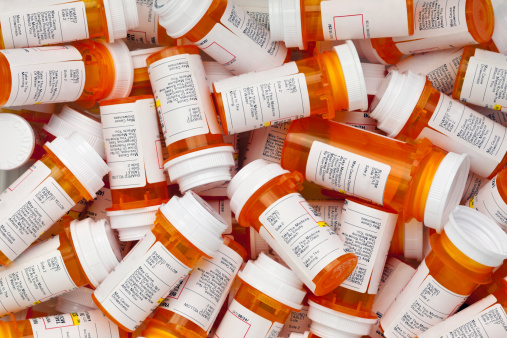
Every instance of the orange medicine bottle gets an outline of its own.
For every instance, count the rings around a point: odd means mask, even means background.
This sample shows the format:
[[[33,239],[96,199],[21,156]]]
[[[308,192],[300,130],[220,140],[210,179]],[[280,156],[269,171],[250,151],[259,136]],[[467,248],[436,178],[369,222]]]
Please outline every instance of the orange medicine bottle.
[[[172,182],[178,184],[182,193],[190,189],[199,193],[199,189],[209,189],[215,186],[219,186],[231,179],[230,169],[235,165],[233,156],[234,148],[229,144],[225,143],[220,128],[205,75],[203,64],[197,46],[181,46],[165,49],[151,56],[147,60],[148,70],[168,154],[164,167],[167,171]]]
[[[231,208],[241,226],[254,228],[315,295],[323,295],[331,291],[343,282],[355,268],[357,263],[357,257],[352,253],[347,253],[343,242],[337,235],[298,192],[301,188],[303,179],[301,174],[296,172],[292,173],[281,168],[278,164],[271,163],[260,159],[249,164],[237,173],[229,185],[227,193],[231,201]]]
[[[299,311],[302,307],[302,303],[307,291],[302,288],[302,283],[291,270],[278,263],[262,252],[255,261],[250,260],[238,275],[241,284],[215,334],[216,337],[225,338],[243,337],[244,338],[277,337],[284,325],[291,311]]]
[[[221,122],[225,134],[234,134],[258,128],[269,126],[312,115],[321,115],[328,120],[334,118],[335,111],[350,110],[366,110],[368,106],[367,90],[362,68],[356,49],[350,40],[345,43],[334,47],[332,51],[294,62],[288,63],[281,67],[222,80],[214,83],[214,95]]]
[[[419,221],[424,221],[426,226],[434,228],[439,232],[451,210],[457,205],[462,195],[469,170],[470,161],[468,156],[448,153],[434,146],[427,140],[414,144],[409,144],[342,124],[313,117],[293,121],[286,138],[282,154],[282,167],[288,170],[296,170],[304,174],[307,180],[327,188],[368,200],[403,213],[405,220],[415,218]]]
[[[458,206],[452,211],[442,233],[432,235],[431,240],[432,249],[418,268],[415,274],[380,320],[380,325],[386,336],[395,335],[406,337],[414,337],[425,331],[444,320],[458,310],[466,299],[478,285],[490,282],[494,268],[502,264],[503,260],[507,258],[507,235],[493,222],[485,216],[475,210],[462,206]]]
[[[440,92],[432,87],[432,83],[424,76],[409,72],[402,74],[396,71],[392,71],[381,84],[371,107],[372,111],[370,116],[378,121],[377,127],[386,132],[389,136],[406,142],[427,137],[435,145],[445,150],[457,153],[464,153],[470,155],[471,171],[483,177],[492,178],[507,164],[507,139],[503,138],[507,132],[507,128]]]

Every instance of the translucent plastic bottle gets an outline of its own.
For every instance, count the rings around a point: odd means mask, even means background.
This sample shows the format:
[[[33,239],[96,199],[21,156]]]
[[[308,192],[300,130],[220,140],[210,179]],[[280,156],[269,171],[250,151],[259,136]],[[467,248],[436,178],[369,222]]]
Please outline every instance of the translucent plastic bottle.
[[[201,258],[213,258],[223,241],[221,236],[227,227],[221,216],[193,192],[189,191],[181,198],[175,196],[167,204],[163,204],[156,216],[155,225],[120,264],[106,279],[94,293],[93,298],[95,303],[113,322],[126,331],[133,332],[157,307],[168,296],[170,292],[196,265]]]
[[[37,162],[5,191],[0,196],[0,217],[1,223],[0,236],[2,240],[0,244],[0,264],[6,265],[17,257],[45,231],[82,199],[92,200],[95,196],[95,192],[103,186],[102,178],[108,171],[108,167],[100,157],[82,137],[77,134],[73,134],[68,138],[59,138],[45,145],[46,154],[41,160]]]
[[[380,86],[375,99],[371,107],[371,116],[378,121],[378,127],[387,133],[391,137],[408,142],[418,139],[427,138],[440,148],[460,154],[464,153],[470,155],[471,171],[483,177],[492,178],[507,164],[507,139],[503,138],[507,132],[507,128],[489,119],[433,88],[431,82],[424,76],[409,72],[402,74],[392,70]]]
[[[474,210],[460,205],[453,210],[442,233],[433,235],[431,239],[432,250],[420,265],[412,278],[381,319],[380,324],[386,336],[396,335],[407,337],[414,337],[425,331],[444,320],[458,310],[466,299],[478,285],[488,283],[491,279],[494,268],[500,266],[507,255],[507,235],[494,223],[485,216]]]
[[[468,297],[466,303],[468,304],[472,304],[494,293],[502,288],[504,284],[503,279],[507,277],[507,262],[503,261],[505,262],[494,272],[490,283],[481,285]]]
[[[121,257],[119,247],[114,233],[104,220],[97,222],[88,219],[81,221],[75,220],[67,224],[59,236],[55,237],[30,248],[13,263],[3,269],[0,273],[0,280],[2,284],[18,285],[15,287],[6,289],[0,296],[0,300],[3,305],[0,311],[0,315],[18,311],[51,299],[65,293],[86,285],[96,288],[118,264]]]
[[[103,38],[112,43],[116,39],[121,39],[127,37],[127,30],[138,26],[138,15],[135,0],[85,0],[69,2],[64,0],[39,1],[31,0],[27,1],[15,1],[2,3],[2,11],[0,15],[0,49],[9,49],[50,45],[95,38]]]
[[[153,9],[153,0],[145,1],[147,0],[136,0],[137,6],[138,21],[139,25],[128,30],[126,39],[128,42],[137,46],[148,45],[176,46],[178,41],[168,36],[165,29],[159,24],[159,17]]]
[[[197,46],[180,46],[166,49],[151,56],[147,59],[148,69],[168,154],[164,167],[168,172],[172,182],[178,184],[182,193],[190,189],[197,191],[221,185],[231,179],[230,169],[234,166],[234,148],[224,142],[207,83],[201,58]]]
[[[309,118],[301,120],[293,121],[285,142],[282,158],[282,166],[288,170],[296,170],[305,174],[306,179],[323,187],[365,199],[403,213],[405,221],[415,218],[419,221],[424,221],[426,226],[434,228],[440,231],[451,210],[458,204],[463,192],[469,168],[469,156],[449,153],[435,147],[427,139],[412,145],[338,123],[317,118]]]
[[[343,282],[355,268],[358,258],[352,253],[346,253],[344,243],[332,229],[315,212],[308,203],[298,192],[303,179],[300,173],[292,173],[283,169],[277,164],[271,164],[264,160],[257,160],[244,167],[233,179],[228,186],[228,195],[231,200],[231,207],[240,225],[246,227],[251,226],[255,228],[266,241],[314,294],[323,295],[331,291]]]
[[[155,48],[141,49],[130,52],[133,62],[134,72],[134,76],[132,90],[129,96],[153,95],[153,91],[151,85],[146,62],[147,58],[152,55],[164,49],[164,47],[153,47]]]
[[[357,3],[344,0],[271,0],[269,4],[269,13],[271,33],[273,39],[285,42],[287,47],[298,47],[306,50],[308,41],[363,39],[414,35],[414,13],[412,0],[392,0],[380,2],[373,0],[368,0]]]
[[[219,326],[215,334],[216,337],[225,338],[242,337],[246,338],[269,337],[277,337],[292,310],[299,310],[306,292],[302,287],[302,283],[291,270],[276,262],[266,255],[262,253],[257,260],[248,262],[245,267],[238,275],[241,285]]]
[[[157,113],[153,96],[138,96],[122,99],[101,101],[100,108],[107,160],[110,169],[109,174],[109,181],[112,197],[112,207],[106,211],[113,229],[118,229],[120,241],[128,241],[139,240],[150,230],[155,220],[155,215],[161,205],[169,200],[166,177],[163,171],[163,164],[161,138],[159,131]]]
[[[313,115],[321,115],[325,118],[333,119],[335,111],[350,110],[366,110],[368,106],[366,85],[361,64],[354,46],[350,40],[344,44],[334,47],[333,51],[287,64],[281,67],[222,80],[214,84],[214,94],[223,129],[225,134],[233,134],[284,122]]]
[[[203,258],[194,269],[191,274],[184,279],[179,286],[176,286],[156,310],[153,318],[143,332],[143,337],[150,338],[173,337],[177,336],[186,337],[207,337],[220,310],[226,299],[235,277],[247,255],[245,249],[238,243],[228,237],[224,237],[224,244],[218,249],[217,253],[213,259]]]
[[[157,0],[154,4],[154,10],[159,16],[159,24],[167,30],[167,34],[173,38],[186,38],[236,75],[253,71],[260,71],[280,66],[289,58],[288,51],[284,44],[273,40],[268,30],[249,16],[238,6],[233,1],[223,0]]]

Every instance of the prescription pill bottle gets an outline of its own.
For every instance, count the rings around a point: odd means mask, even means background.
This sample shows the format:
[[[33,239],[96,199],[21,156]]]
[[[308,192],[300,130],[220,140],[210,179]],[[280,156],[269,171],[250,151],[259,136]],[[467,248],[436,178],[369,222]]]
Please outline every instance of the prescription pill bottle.
[[[301,309],[303,299],[306,294],[302,283],[293,272],[263,253],[256,260],[248,262],[238,276],[241,283],[240,287],[228,309],[217,330],[215,336],[222,338],[242,337],[246,338],[269,337],[277,337],[282,329],[291,311]]]
[[[312,208],[304,198],[298,192],[303,179],[301,174],[296,172],[292,173],[281,168],[278,164],[270,163],[264,160],[257,160],[244,167],[233,179],[228,186],[228,195],[231,200],[231,207],[240,225],[245,227],[252,226],[305,284],[314,294],[323,295],[331,291],[343,282],[355,268],[358,258],[352,253],[347,253],[343,242],[338,236]]]
[[[333,51],[298,61],[288,63],[281,67],[230,78],[214,83],[214,94],[223,129],[225,134],[234,134],[313,115],[321,115],[325,118],[334,118],[334,111],[349,110],[366,110],[368,106],[366,85],[361,64],[354,46],[350,40],[345,43],[333,48]]]
[[[493,274],[491,282],[487,284],[481,285],[468,297],[466,303],[468,304],[472,304],[496,292],[502,288],[504,284],[503,280],[507,277],[507,262],[504,261],[500,267],[497,268]]]
[[[398,219],[389,249],[389,255],[401,258],[410,259],[414,259],[421,262],[424,257],[424,224],[414,219],[410,220],[409,222],[405,222],[403,216],[397,218]]]
[[[272,39],[283,41],[287,47],[298,47],[306,50],[308,41],[363,39],[414,35],[414,13],[412,0],[390,0],[386,2],[380,2],[373,0],[367,0],[356,4],[345,0],[271,0],[269,4],[269,14]]]
[[[483,177],[492,178],[504,167],[507,161],[507,141],[503,138],[507,132],[507,128],[489,119],[433,88],[431,82],[424,76],[409,72],[402,74],[396,71],[391,71],[380,87],[372,106],[370,115],[378,121],[378,127],[386,132],[389,136],[406,142],[424,138],[428,138],[435,145],[445,150],[470,155],[471,171]]]
[[[162,205],[156,215],[155,225],[137,244],[114,271],[107,278],[93,294],[94,303],[114,322],[125,331],[132,332],[145,320],[196,265],[201,258],[205,257],[209,259],[213,258],[223,241],[221,236],[227,227],[221,216],[193,192],[189,191],[182,198],[175,196],[166,204]]]
[[[462,206],[458,206],[452,211],[442,233],[433,235],[431,239],[432,250],[420,265],[412,278],[381,319],[380,324],[387,337],[397,334],[406,337],[414,337],[425,331],[444,320],[449,316],[455,313],[477,286],[490,282],[494,268],[500,266],[507,255],[507,235],[494,222],[475,210]]]
[[[130,52],[132,58],[134,70],[134,76],[132,90],[129,96],[153,95],[153,91],[151,85],[146,62],[147,58],[151,55],[164,49],[164,47],[152,47],[154,48],[140,49]]]
[[[163,169],[161,138],[158,126],[158,119],[154,97],[150,96],[139,96],[113,100],[100,101],[100,110],[107,162],[109,166],[109,181],[112,199],[112,207],[107,210],[107,215],[110,220],[112,228],[119,230],[119,237],[121,241],[131,241],[141,239],[152,226],[155,220],[155,215],[161,205],[169,200],[166,178]]]
[[[0,217],[3,229],[0,233],[2,240],[0,244],[0,264],[6,265],[12,261],[18,256],[45,231],[73,207],[82,199],[92,200],[95,196],[95,192],[103,186],[102,178],[108,171],[108,167],[88,143],[78,134],[74,133],[68,138],[61,137],[45,145],[46,155],[38,161],[7,189],[0,196],[1,204]]]
[[[94,303],[92,299],[93,289],[84,286],[72,291],[57,297],[55,309],[57,311],[60,313],[73,313],[77,312],[90,311],[98,309]]]
[[[234,166],[234,148],[230,145],[225,143],[222,135],[206,80],[202,62],[197,46],[181,46],[166,49],[151,56],[147,60],[149,75],[155,97],[156,104],[168,154],[164,167],[167,171],[172,182],[178,184],[182,193],[190,189],[197,191],[221,185],[231,179],[230,169]]]
[[[97,222],[88,219],[81,221],[74,220],[66,225],[60,235],[32,247],[26,251],[12,264],[3,268],[0,274],[0,281],[6,285],[16,282],[19,287],[10,288],[0,295],[0,300],[3,306],[0,310],[0,315],[19,311],[29,307],[49,300],[62,294],[86,285],[97,287],[115,267],[119,262],[121,256],[118,244],[113,232],[105,220]]]
[[[155,12],[153,7],[154,1],[152,0],[134,0],[137,6],[138,26],[130,28],[127,33],[126,41],[130,44],[137,46],[162,45],[165,46],[176,46],[178,41],[168,36],[165,29],[159,23],[159,15]]]
[[[161,303],[147,327],[142,333],[145,338],[198,337],[205,338],[210,331],[228,294],[234,280],[247,254],[244,248],[238,243],[228,237],[224,237],[224,243],[218,250],[213,259],[202,258],[189,276],[183,279],[179,285],[174,288],[166,299]]]
[[[41,104],[39,105],[20,106],[14,107],[4,108],[0,108],[0,113],[10,113],[18,115],[22,117],[30,123],[34,123],[38,124],[40,123],[44,124],[48,122],[55,111],[55,104]]]
[[[50,1],[15,1],[3,4],[0,16],[0,49],[9,49],[42,46],[95,38],[104,38],[113,43],[115,39],[121,39],[127,37],[127,30],[138,26],[138,15],[135,0],[84,0],[71,2],[62,0]]]
[[[284,44],[273,39],[267,29],[252,18],[240,7],[231,0],[155,0],[153,9],[155,13],[159,15],[159,24],[167,30],[167,34],[175,39],[186,38],[214,59],[236,75],[249,72],[264,70],[280,66],[289,59],[288,51]]]
[[[419,221],[424,221],[426,226],[441,230],[450,211],[458,204],[463,192],[469,168],[469,156],[449,153],[433,146],[427,139],[415,144],[409,144],[338,123],[317,118],[309,118],[293,121],[285,142],[282,157],[282,167],[288,170],[296,170],[304,174],[307,180],[333,190],[365,199],[403,213],[405,221],[415,218]]]

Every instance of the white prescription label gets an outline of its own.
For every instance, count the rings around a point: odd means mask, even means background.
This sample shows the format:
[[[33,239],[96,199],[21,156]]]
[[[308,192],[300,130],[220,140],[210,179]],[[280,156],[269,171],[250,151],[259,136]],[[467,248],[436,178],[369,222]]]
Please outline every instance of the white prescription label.
[[[345,254],[344,244],[338,236],[314,210],[299,193],[292,193],[281,198],[275,202],[260,215],[259,220],[263,226],[260,231],[262,238],[267,241],[287,264],[310,289],[315,290],[315,284],[311,280],[331,262]]]
[[[73,290],[77,288],[70,276],[65,265],[60,251],[56,249],[60,246],[59,237],[54,237],[47,241],[30,248],[31,253],[27,251],[27,257],[32,259],[25,260],[21,255],[19,259],[23,262],[16,262],[9,266],[0,273],[0,316],[11,312],[16,312],[48,300],[62,294]]]
[[[278,337],[284,324],[276,322],[272,322],[260,316],[247,308],[234,299],[229,307],[216,332],[213,338],[235,338],[239,337],[246,338],[274,338]]]
[[[180,286],[173,289],[168,298],[159,306],[187,318],[207,332],[209,331],[217,316],[221,307],[225,301],[232,283],[240,268],[243,261],[242,257],[226,245],[222,245],[216,253],[214,258],[210,259],[203,257],[198,264]]]
[[[337,234],[340,224],[340,220],[342,216],[342,209],[345,201],[333,200],[318,200],[312,201],[308,201],[308,202],[316,213],[334,230]]]
[[[216,92],[222,94],[223,107],[225,112],[228,134],[234,134],[272,125],[276,125],[296,119],[310,116],[310,101],[306,82],[304,74],[298,74],[298,69],[295,63],[291,62],[281,67],[274,69],[257,73],[251,73],[220,81],[215,84]]]
[[[308,316],[309,306],[305,306],[298,312],[292,311],[287,319],[281,332],[278,337],[289,337],[293,333],[305,333],[306,331],[310,331],[311,320]]]
[[[10,96],[5,106],[17,106],[46,103],[65,102],[69,102],[76,101],[81,95],[84,89],[85,77],[85,69],[81,54],[76,48],[69,46],[55,46],[51,47],[41,47],[0,51],[7,59],[10,65],[12,84]]]
[[[40,46],[80,40],[84,40],[89,38],[88,25],[84,1],[75,1],[56,5],[32,8],[26,5],[25,8],[10,12],[0,12],[0,24],[2,29],[3,41],[6,49]]]
[[[407,36],[409,32],[407,9],[407,4],[406,0],[390,0],[386,1],[368,0],[353,2],[345,0],[321,1],[322,26],[325,40],[367,39],[374,38],[401,36]]]
[[[150,232],[131,250],[128,256],[124,259],[97,289],[94,294],[102,306],[120,323],[127,328],[134,331],[148,316],[168,295],[171,290],[192,270],[174,257],[160,242],[156,242],[155,236]]]
[[[226,9],[221,19],[221,23],[215,25],[210,32],[202,39],[196,43],[197,46],[230,71],[236,75],[253,71],[259,71],[281,66],[284,62],[287,55],[287,49],[282,42],[273,41],[268,30],[262,25],[253,19],[241,8],[232,1],[228,1]]]
[[[244,160],[244,165],[245,165],[258,159],[263,159],[269,162],[280,164],[281,162],[281,157],[283,146],[288,130],[290,123],[281,123],[283,124],[273,125],[266,128],[262,128],[252,131],[247,147]]]
[[[351,152],[316,141],[314,141],[311,147],[307,162],[306,171],[306,179],[313,183],[350,195],[368,199],[375,203],[382,205],[384,192],[391,167],[383,163],[355,154]]]
[[[119,328],[111,321],[99,310],[67,314],[63,314],[38,318],[34,318],[29,320],[33,332],[33,336],[37,338],[74,337],[87,338],[120,338]]]
[[[157,45],[158,41],[158,37],[159,17],[155,12],[153,8],[154,0],[136,0],[139,22],[139,26],[134,29],[127,31],[127,41],[140,44],[146,44]]]
[[[499,192],[497,184],[497,177],[495,177],[479,190],[478,194],[472,197],[466,204],[468,206],[475,209],[490,218],[506,232],[507,232],[507,205],[504,201]]]
[[[221,133],[213,106],[208,86],[206,82],[204,69],[200,55],[194,55],[184,54],[162,59],[148,66],[148,70],[154,94],[166,146],[170,145],[180,140],[194,136],[211,133],[216,135]]]
[[[154,100],[150,98],[129,103],[101,106],[100,111],[106,151],[107,161],[110,168],[109,181],[112,189],[122,189],[143,187],[148,183],[164,182],[166,178],[163,169],[162,147],[158,124],[158,118]]]

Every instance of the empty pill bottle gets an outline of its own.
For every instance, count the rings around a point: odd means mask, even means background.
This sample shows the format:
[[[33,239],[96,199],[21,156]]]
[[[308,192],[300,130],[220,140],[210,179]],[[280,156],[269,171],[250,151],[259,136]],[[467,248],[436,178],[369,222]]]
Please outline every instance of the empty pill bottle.
[[[95,222],[90,219],[80,221],[74,220],[66,224],[64,230],[57,236],[34,246],[27,250],[14,262],[0,271],[0,279],[2,283],[12,284],[15,280],[19,287],[7,289],[0,297],[2,307],[0,311],[1,315],[22,310],[31,306],[47,301],[60,295],[86,285],[96,288],[116,266],[121,258],[119,246],[113,231],[105,220]]]
[[[240,287],[213,337],[227,338],[238,337],[250,338],[263,337],[277,337],[282,329],[284,324],[292,310],[301,310],[302,302],[306,294],[302,283],[291,270],[278,263],[262,252],[257,260],[248,262],[238,276],[240,282]]]
[[[84,286],[62,295],[57,297],[56,301],[55,310],[61,313],[73,313],[80,312],[98,310],[92,299],[93,289],[88,287]]]
[[[138,27],[133,27],[127,31],[126,42],[135,46],[147,46],[152,45],[173,46],[177,46],[177,40],[168,36],[165,29],[159,23],[159,15],[155,12],[153,7],[154,1],[152,0],[135,0],[137,7],[138,23]]]
[[[102,178],[108,171],[108,167],[100,157],[86,141],[78,134],[74,133],[68,138],[59,138],[45,144],[46,155],[38,161],[7,189],[0,196],[2,203],[0,214],[2,225],[0,249],[0,264],[7,265],[17,257],[46,230],[63,216],[82,199],[92,200],[95,196],[95,192],[103,186]]]
[[[283,43],[273,40],[268,30],[244,12],[244,10],[232,1],[224,0],[178,0],[174,1],[164,0],[155,0],[153,9],[155,13],[159,15],[159,24],[165,28],[168,35],[174,39],[185,38],[192,42],[203,51],[236,75],[254,71],[260,71],[280,66],[291,57]]]
[[[363,72],[358,55],[352,42],[348,41],[344,44],[334,47],[333,51],[298,61],[289,63],[283,66],[265,71],[247,74],[214,83],[214,95],[224,134],[234,134],[313,115],[320,115],[328,119],[334,118],[334,111],[351,110],[366,110],[368,106],[367,93]]]
[[[413,277],[380,320],[380,325],[386,336],[398,335],[405,337],[414,337],[425,331],[444,320],[458,310],[470,294],[480,285],[491,281],[493,270],[500,265],[507,256],[507,235],[491,220],[475,210],[462,206],[457,206],[451,213],[441,234],[434,234],[431,238],[431,245],[432,249],[420,265]],[[413,311],[414,307],[419,310]]]
[[[112,228],[119,230],[119,237],[121,241],[131,241],[141,239],[154,224],[156,213],[161,205],[169,200],[166,178],[163,169],[163,164],[161,138],[158,126],[158,118],[153,96],[137,96],[128,98],[100,101],[100,111],[106,156],[109,169],[109,181],[112,199],[112,205],[107,212]]]
[[[498,77],[502,74],[507,71],[507,55],[485,50],[473,46],[469,46],[464,49],[454,87],[453,98],[457,99],[461,101],[496,110],[507,112],[507,100],[505,97],[506,89],[502,82],[498,82]],[[476,79],[482,79],[478,82]]]
[[[414,13],[412,0],[392,0],[380,3],[378,1],[370,0],[356,4],[343,0],[271,0],[269,4],[269,14],[271,34],[273,39],[285,42],[286,47],[297,47],[305,50],[309,41],[359,39],[405,36],[414,34]]]
[[[133,86],[129,96],[134,96],[153,95],[153,91],[151,85],[146,62],[147,58],[151,55],[164,49],[164,47],[155,47],[153,48],[141,49],[130,52],[132,58],[134,71]]]
[[[463,193],[470,161],[467,155],[448,153],[434,146],[427,139],[415,144],[409,144],[335,122],[312,117],[293,121],[286,138],[282,155],[282,168],[303,173],[308,181],[342,193],[359,197],[402,213],[405,221],[415,218],[419,221],[424,221],[426,226],[434,228],[440,231],[449,213],[458,203]]]
[[[227,226],[221,216],[196,194],[189,190],[182,198],[175,196],[167,203],[162,205],[157,213],[153,228],[138,243],[93,294],[93,299],[96,305],[114,322],[121,328],[129,332],[135,331],[140,325],[167,297],[172,289],[182,281],[203,257],[210,259],[214,257],[223,242],[222,233],[226,230]]]
[[[142,333],[145,338],[179,337],[207,337],[220,310],[226,299],[235,277],[247,255],[245,249],[238,243],[228,237],[224,237],[224,243],[218,250],[213,259],[203,258],[199,262],[190,275],[181,281],[180,285],[176,286],[156,310],[146,329]]]
[[[182,193],[190,189],[197,191],[221,185],[231,179],[230,169],[234,166],[234,148],[229,144],[225,143],[222,134],[206,80],[204,69],[198,48],[194,46],[181,46],[166,49],[150,56],[147,60],[148,70],[168,154],[163,168],[167,171],[172,182],[178,184]]]
[[[381,85],[372,106],[370,115],[378,121],[377,127],[386,132],[388,136],[407,142],[427,138],[435,145],[445,150],[461,154],[468,154],[470,158],[470,170],[483,177],[492,178],[504,167],[507,161],[507,141],[503,138],[507,132],[507,128],[491,120],[479,113],[433,88],[431,82],[424,76],[409,72],[403,74],[392,70]]]
[[[42,46],[95,38],[103,38],[112,43],[127,36],[127,30],[138,26],[138,15],[135,0],[85,0],[69,2],[64,0],[38,1],[27,1],[7,3],[2,6],[2,12],[0,16],[0,49],[9,49]]]
[[[424,257],[424,224],[414,219],[408,222],[405,222],[403,216],[398,218],[396,226],[389,249],[389,255],[392,256],[407,259],[414,259],[421,262]]]
[[[270,163],[264,160],[257,160],[244,167],[233,179],[228,186],[228,195],[231,201],[231,208],[241,226],[247,227],[252,226],[285,262],[314,294],[323,295],[331,291],[343,282],[355,268],[358,258],[352,253],[347,253],[343,242],[338,236],[313,209],[299,193],[303,179],[301,174],[296,172],[292,173],[281,168],[278,164]]]
[[[84,337],[88,336],[96,338],[128,338],[128,333],[120,329],[103,314],[98,310],[92,311],[85,311],[69,313],[17,321],[13,318],[9,321],[0,322],[0,335],[5,338],[26,338],[30,337],[49,338],[59,335],[63,337]]]
[[[21,106],[5,108],[0,108],[0,113],[9,113],[16,114],[22,117],[30,123],[40,124],[39,123],[44,124],[48,122],[52,115],[55,111],[55,104],[41,104],[39,105]]]

